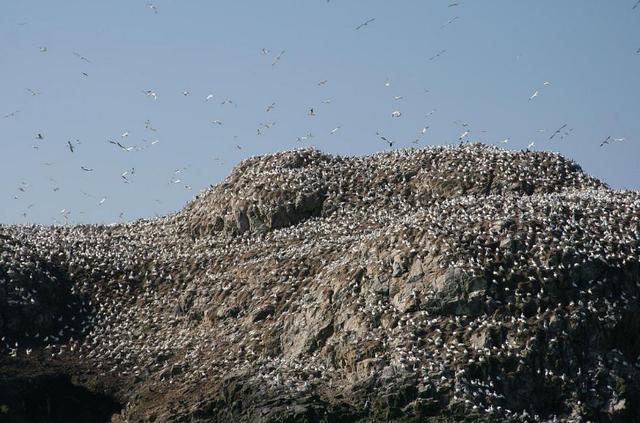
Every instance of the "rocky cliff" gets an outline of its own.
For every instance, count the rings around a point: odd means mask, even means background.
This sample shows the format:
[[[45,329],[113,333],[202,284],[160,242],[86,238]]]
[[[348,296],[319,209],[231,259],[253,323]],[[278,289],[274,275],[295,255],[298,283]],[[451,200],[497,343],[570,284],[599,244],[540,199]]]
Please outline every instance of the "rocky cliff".
[[[94,408],[96,421],[376,422],[381,421],[640,421],[640,302],[640,193],[612,190],[560,155],[538,152],[512,152],[481,145],[460,146],[386,152],[366,157],[337,157],[314,150],[298,150],[251,158],[240,163],[224,181],[202,193],[175,215],[120,225],[45,226],[0,226],[0,421],[73,421],[73,417]]]

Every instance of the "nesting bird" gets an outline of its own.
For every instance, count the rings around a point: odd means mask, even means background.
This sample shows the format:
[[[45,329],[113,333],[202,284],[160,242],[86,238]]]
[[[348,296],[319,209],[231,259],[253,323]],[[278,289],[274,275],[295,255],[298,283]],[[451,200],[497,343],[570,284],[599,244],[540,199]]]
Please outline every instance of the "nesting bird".
[[[3,333],[0,351],[9,358],[42,359],[87,363],[98,377],[123,381],[131,392],[127,413],[146,409],[144,391],[169,398],[181,389],[201,392],[210,413],[227,413],[230,375],[243,383],[241,410],[279,398],[296,405],[303,397],[334,404],[325,390],[350,392],[351,407],[357,410],[382,410],[388,394],[405,388],[439,398],[434,410],[480,420],[515,421],[581,416],[584,420],[626,411],[624,387],[638,382],[636,344],[620,345],[613,333],[638,314],[640,197],[634,191],[613,191],[560,155],[540,152],[514,152],[477,144],[388,151],[369,156],[341,157],[306,148],[244,159],[225,180],[200,194],[176,214],[114,225],[0,226],[0,284],[3,290],[0,306],[18,317],[37,311],[42,319],[24,318]],[[186,402],[162,410],[185,417],[202,405]],[[563,398],[561,402],[530,402],[532,388],[545,399]],[[357,388],[364,379],[385,381],[362,390]],[[407,403],[417,407],[417,397],[408,396]],[[601,404],[617,404],[604,411]]]

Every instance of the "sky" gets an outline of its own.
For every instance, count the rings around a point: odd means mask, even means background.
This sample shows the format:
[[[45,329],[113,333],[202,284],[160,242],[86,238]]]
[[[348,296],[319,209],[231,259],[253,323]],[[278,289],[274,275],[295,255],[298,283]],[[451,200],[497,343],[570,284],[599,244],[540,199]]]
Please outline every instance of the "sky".
[[[633,8],[637,0],[490,0],[457,0],[386,1],[378,0],[187,1],[171,0],[53,1],[5,0],[0,1],[0,170],[0,224],[109,223],[162,215],[179,210],[200,191],[221,181],[240,160],[249,156],[310,146],[331,154],[362,155],[385,150],[478,141],[506,148],[556,151],[578,162],[585,171],[617,189],[640,189],[640,6]],[[379,135],[394,142],[390,148]]]

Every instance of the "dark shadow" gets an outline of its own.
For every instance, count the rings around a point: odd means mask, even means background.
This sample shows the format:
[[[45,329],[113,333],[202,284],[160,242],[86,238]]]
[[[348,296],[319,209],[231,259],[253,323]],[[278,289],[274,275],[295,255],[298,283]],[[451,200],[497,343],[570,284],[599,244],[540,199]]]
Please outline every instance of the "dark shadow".
[[[17,377],[0,381],[0,423],[53,423],[110,422],[113,415],[119,413],[122,408],[115,399],[105,394],[92,392],[84,387],[73,384],[68,375],[41,375],[23,378]]]

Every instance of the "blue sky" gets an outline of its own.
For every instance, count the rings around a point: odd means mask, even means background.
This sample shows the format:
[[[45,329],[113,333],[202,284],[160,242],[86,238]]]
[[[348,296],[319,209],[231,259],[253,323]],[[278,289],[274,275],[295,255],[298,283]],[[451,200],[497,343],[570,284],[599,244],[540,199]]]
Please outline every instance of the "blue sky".
[[[306,146],[337,154],[367,154],[389,148],[376,135],[376,131],[393,140],[397,148],[454,143],[468,129],[467,139],[519,150],[535,141],[534,149],[557,151],[575,160],[588,172],[616,188],[640,189],[640,7],[632,9],[636,0],[507,1],[438,1],[247,1],[237,2],[158,0],[149,8],[149,1],[117,0],[106,2],[67,0],[63,2],[4,0],[0,4],[0,166],[4,171],[0,190],[0,223],[109,222],[159,215],[178,210],[199,191],[221,180],[243,157]],[[548,140],[554,131],[564,125],[568,135]],[[619,140],[600,148],[600,143],[609,136]],[[374,18],[368,25],[356,30],[357,25]],[[128,152],[107,140],[118,141]]]

